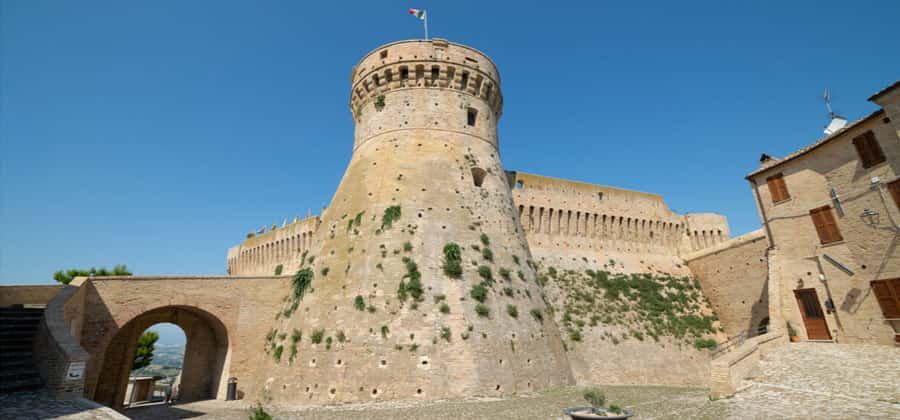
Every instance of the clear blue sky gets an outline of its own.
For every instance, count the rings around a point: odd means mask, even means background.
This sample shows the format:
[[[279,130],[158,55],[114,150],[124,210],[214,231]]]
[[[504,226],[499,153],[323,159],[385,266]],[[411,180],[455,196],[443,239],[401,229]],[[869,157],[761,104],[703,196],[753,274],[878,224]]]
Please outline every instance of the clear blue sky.
[[[405,11],[412,6],[429,9],[431,35],[474,46],[492,56],[501,70],[506,109],[500,126],[502,158],[506,168],[658,193],[678,212],[713,211],[728,215],[734,234],[759,227],[756,209],[744,175],[754,168],[761,151],[781,156],[818,139],[827,118],[820,95],[829,86],[837,112],[855,119],[877,108],[864,99],[900,76],[900,1],[647,2],[407,1],[314,2],[286,1],[71,1],[3,0],[0,48],[0,283],[42,283],[60,268],[126,264],[137,274],[224,274],[226,249],[241,241],[247,231],[327,205],[350,157],[353,127],[347,105],[350,69],[362,55],[384,42],[422,37],[421,25]]]

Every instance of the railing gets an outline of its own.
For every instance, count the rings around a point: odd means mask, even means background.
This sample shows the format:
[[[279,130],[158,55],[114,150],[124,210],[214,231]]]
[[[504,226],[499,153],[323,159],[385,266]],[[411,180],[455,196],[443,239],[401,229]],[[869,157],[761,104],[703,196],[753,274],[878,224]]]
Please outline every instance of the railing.
[[[730,351],[736,347],[739,346],[745,342],[749,335],[747,330],[744,330],[736,335],[721,343],[718,343],[715,349],[711,352],[711,356],[715,358],[721,355]]]

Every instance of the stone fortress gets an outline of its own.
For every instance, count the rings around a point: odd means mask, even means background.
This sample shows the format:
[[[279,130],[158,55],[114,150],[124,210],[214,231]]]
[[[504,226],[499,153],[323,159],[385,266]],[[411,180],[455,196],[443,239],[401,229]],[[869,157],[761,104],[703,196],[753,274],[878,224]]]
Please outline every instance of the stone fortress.
[[[770,227],[768,203],[759,204],[764,228],[732,239],[726,217],[712,213],[676,214],[659,195],[506,170],[500,159],[497,127],[504,105],[498,69],[488,56],[470,47],[436,39],[393,42],[371,51],[352,69],[350,109],[356,127],[351,159],[330,204],[321,214],[252,233],[227,252],[227,277],[82,277],[54,291],[9,288],[0,303],[47,303],[34,343],[34,362],[45,387],[60,397],[83,396],[120,409],[138,335],[155,322],[172,322],[182,327],[188,339],[182,379],[183,399],[224,398],[228,378],[236,378],[239,399],[311,404],[512,395],[572,384],[654,384],[710,387],[712,396],[732,395],[767,349],[786,343],[794,325],[802,339],[815,340],[806,330],[831,321],[831,343],[846,340],[889,344],[893,337],[891,284],[884,276],[898,274],[888,216],[900,218],[896,206],[883,209],[884,219],[851,229],[869,260],[851,264],[857,247],[842,242],[816,252],[858,272],[877,265],[879,271],[864,278],[840,273],[840,293],[853,293],[853,311],[819,321],[811,300],[799,300],[800,314],[785,295],[818,287],[822,296],[838,294],[821,279],[839,279],[828,266],[815,285],[809,255],[774,243],[772,234],[798,241],[833,231],[828,225],[793,216]],[[828,162],[855,162],[850,139],[870,125],[885,149],[875,167],[882,181],[897,185],[895,199],[900,204],[898,110],[900,91],[897,83],[876,96],[885,109],[822,141],[851,151],[821,158]],[[798,166],[818,158],[796,155],[772,162],[750,176],[758,199],[785,187],[756,180],[776,168]],[[796,206],[807,207],[800,197],[823,188],[791,181],[809,172],[794,168],[785,174]],[[872,251],[867,229],[876,229],[887,256]],[[855,213],[872,214],[878,196],[870,195],[865,208],[847,207]],[[871,279],[877,298],[859,293]],[[878,161],[871,142],[863,155]]]

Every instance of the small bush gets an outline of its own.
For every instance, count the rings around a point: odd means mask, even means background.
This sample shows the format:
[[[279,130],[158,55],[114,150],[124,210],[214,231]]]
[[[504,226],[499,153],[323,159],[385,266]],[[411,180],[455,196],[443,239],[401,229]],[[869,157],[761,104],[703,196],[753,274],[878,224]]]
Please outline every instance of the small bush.
[[[326,345],[326,349],[331,349],[333,341],[332,337],[330,336],[329,336],[325,339]]]
[[[505,287],[503,290],[504,294],[510,297],[513,297],[514,291],[514,289],[510,287]]]
[[[485,305],[480,303],[476,305],[475,310],[476,314],[482,317],[488,317],[490,312],[489,308]]]
[[[302,299],[307,290],[311,285],[314,275],[312,269],[307,267],[299,270],[294,276],[292,281],[293,295],[294,299]]]
[[[342,343],[346,341],[346,336],[343,330],[339,330],[336,334],[336,339],[337,337],[338,342]]]
[[[580,342],[582,338],[581,332],[578,330],[573,329],[569,331],[569,336],[570,340],[577,342]]]
[[[301,341],[302,339],[302,331],[295,329],[294,328],[291,337],[291,342],[293,343],[297,343]]]
[[[446,303],[442,303],[440,307],[440,312],[444,314],[446,314],[450,313],[450,308],[448,304]]]
[[[413,246],[412,246],[411,242],[408,241],[403,244],[403,248],[404,252],[409,252],[413,250]]]
[[[695,340],[694,344],[695,348],[700,349],[710,349],[715,348],[717,343],[714,339],[705,339],[699,338]]]
[[[484,259],[489,261],[493,261],[493,254],[491,249],[486,247],[482,249],[482,255]]]
[[[450,342],[451,338],[451,330],[450,328],[445,326],[441,328],[441,333],[440,335],[445,341]]]
[[[328,267],[324,267],[321,269],[321,273],[323,277],[328,275],[330,268]]]
[[[376,308],[372,305],[371,304],[367,306],[366,309],[369,313],[373,313],[376,312]]]
[[[544,321],[543,320],[543,315],[540,309],[535,308],[530,311],[531,316],[537,321],[540,322]]]
[[[510,281],[510,272],[508,269],[504,268],[501,267],[498,271],[498,272],[503,279],[507,281]]]
[[[604,406],[606,402],[606,397],[603,391],[596,387],[592,387],[584,390],[583,397],[591,406],[595,408],[599,408]]]
[[[517,255],[513,255],[512,257],[514,262],[516,265],[520,265],[520,259]]]
[[[259,402],[256,407],[252,408],[249,416],[249,420],[272,420],[271,415],[267,413]]]
[[[383,338],[386,338],[390,331],[389,327],[387,325],[383,325],[380,330]]]
[[[375,98],[374,105],[377,110],[381,110],[385,105],[385,95],[379,95]]]
[[[275,268],[274,273],[275,276],[277,276],[281,275],[283,270],[283,266],[282,264],[278,264]]]
[[[609,411],[616,414],[621,414],[622,412],[622,408],[619,406],[615,404],[610,404],[609,408],[608,406],[608,411]]]
[[[460,278],[463,272],[462,265],[461,251],[459,246],[454,243],[447,243],[443,249],[444,254],[443,269],[444,273],[449,277],[454,278]]]
[[[354,307],[359,311],[364,311],[366,307],[364,299],[361,295],[357,295],[354,300]]]
[[[385,209],[382,217],[382,221],[381,230],[383,231],[392,227],[393,222],[397,221],[401,216],[401,210],[400,206],[392,206]]]
[[[483,245],[484,244],[486,246],[490,245],[490,241],[489,236],[483,233],[480,235],[480,239]]]
[[[518,278],[522,281],[526,281],[524,274],[521,270],[518,270],[517,273]]]
[[[283,351],[283,347],[282,345],[278,345],[275,350],[273,354],[273,358],[275,359],[276,363],[280,363],[282,355]]]
[[[491,283],[493,282],[492,272],[490,268],[490,267],[482,265],[478,267],[478,272],[479,274],[486,282]]]
[[[470,296],[474,299],[482,303],[486,300],[487,296],[488,289],[484,285],[483,283],[479,283],[472,287],[470,292]]]
[[[518,316],[518,311],[516,306],[514,305],[507,305],[507,311],[510,316],[514,318],[517,318]]]
[[[314,344],[320,344],[322,341],[324,337],[324,329],[316,329],[318,330],[314,330],[311,336],[311,342]]]

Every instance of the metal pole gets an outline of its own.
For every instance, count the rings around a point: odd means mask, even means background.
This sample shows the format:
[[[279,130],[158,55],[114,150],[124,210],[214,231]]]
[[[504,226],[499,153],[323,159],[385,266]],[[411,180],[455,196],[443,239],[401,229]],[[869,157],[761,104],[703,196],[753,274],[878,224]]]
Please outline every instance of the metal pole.
[[[428,23],[427,12],[425,12],[424,21],[423,19],[424,24],[425,36],[425,40],[427,40],[429,39],[428,32]]]

